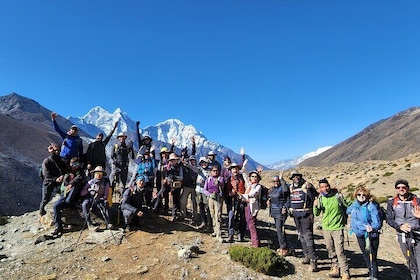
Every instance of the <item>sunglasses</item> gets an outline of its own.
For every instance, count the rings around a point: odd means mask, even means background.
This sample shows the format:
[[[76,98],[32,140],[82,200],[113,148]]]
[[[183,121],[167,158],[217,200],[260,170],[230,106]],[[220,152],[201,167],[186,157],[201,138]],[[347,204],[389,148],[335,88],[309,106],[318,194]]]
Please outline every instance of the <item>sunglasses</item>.
[[[258,176],[256,175],[252,175],[249,177],[254,178],[258,178]]]
[[[407,187],[405,186],[396,186],[398,187],[394,187],[399,190],[402,189],[407,189]]]
[[[356,195],[359,197],[366,197],[366,194],[362,194],[360,193]]]
[[[210,171],[217,172],[218,172],[218,170],[212,170]]]
[[[272,181],[275,183],[279,183],[281,181],[276,180],[278,181]]]

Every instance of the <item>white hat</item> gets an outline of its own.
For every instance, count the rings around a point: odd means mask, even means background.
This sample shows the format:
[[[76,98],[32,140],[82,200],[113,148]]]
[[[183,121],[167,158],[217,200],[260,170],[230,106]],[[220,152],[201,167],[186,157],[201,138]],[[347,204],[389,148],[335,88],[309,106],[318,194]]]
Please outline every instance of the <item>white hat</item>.
[[[199,164],[201,164],[203,162],[209,163],[209,160],[205,157],[200,157],[199,160]]]
[[[179,158],[175,153],[171,153],[169,156],[169,160],[178,160]]]
[[[216,156],[216,153],[213,151],[209,151],[207,155],[210,156]]]
[[[117,138],[124,137],[122,138],[127,138],[127,135],[122,132],[118,134],[117,137]]]
[[[99,172],[103,173],[103,176],[106,176],[107,174],[104,170],[102,166],[98,166],[96,167],[95,168],[95,169],[90,171],[91,175],[92,174]]]

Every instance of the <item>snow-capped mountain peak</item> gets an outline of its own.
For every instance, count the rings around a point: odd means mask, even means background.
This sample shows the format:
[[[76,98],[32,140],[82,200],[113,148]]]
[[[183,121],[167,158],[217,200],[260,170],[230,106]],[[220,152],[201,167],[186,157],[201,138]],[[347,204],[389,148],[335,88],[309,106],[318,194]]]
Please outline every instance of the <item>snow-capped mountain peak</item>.
[[[280,170],[284,170],[296,167],[298,165],[302,162],[307,159],[318,155],[333,147],[334,146],[325,146],[327,147],[323,147],[319,148],[315,151],[310,152],[305,154],[302,156],[300,156],[290,159],[283,160],[272,164],[268,166],[267,167],[271,169]]]

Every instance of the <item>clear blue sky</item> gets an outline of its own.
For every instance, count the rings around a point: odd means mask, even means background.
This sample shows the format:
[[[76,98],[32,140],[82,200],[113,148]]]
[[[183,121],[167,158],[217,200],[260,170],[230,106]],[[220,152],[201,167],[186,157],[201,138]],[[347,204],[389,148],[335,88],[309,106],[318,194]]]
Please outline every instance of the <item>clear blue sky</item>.
[[[5,0],[0,2],[0,96],[14,92],[38,101],[43,106],[64,116],[83,116],[93,107],[98,105],[111,112],[119,107],[134,120],[141,120],[141,127],[156,124],[170,118],[176,118],[188,125],[192,124],[210,140],[218,142],[238,152],[242,145],[248,154],[263,165],[304,154],[325,146],[334,145],[352,136],[371,124],[420,103],[420,1],[398,1],[392,0],[370,1],[280,1],[159,1],[126,0],[122,1],[79,1]]]

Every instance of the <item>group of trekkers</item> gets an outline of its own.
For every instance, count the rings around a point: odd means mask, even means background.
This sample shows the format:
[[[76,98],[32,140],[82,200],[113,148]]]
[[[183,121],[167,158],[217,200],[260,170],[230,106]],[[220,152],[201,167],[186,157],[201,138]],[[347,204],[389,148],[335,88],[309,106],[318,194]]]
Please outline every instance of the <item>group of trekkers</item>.
[[[186,222],[209,233],[220,242],[244,242],[249,233],[250,245],[257,248],[261,245],[257,225],[257,219],[265,188],[261,185],[262,167],[246,173],[247,158],[242,151],[242,163],[232,162],[230,156],[225,156],[222,164],[216,160],[216,153],[212,151],[196,160],[195,138],[191,138],[191,154],[185,147],[179,154],[175,153],[173,140],[170,147],[160,147],[158,156],[150,136],[140,135],[139,122],[136,122],[138,153],[134,152],[132,142],[126,143],[127,135],[123,133],[117,135],[118,142],[113,148],[111,154],[112,163],[110,177],[106,172],[107,164],[106,147],[117,127],[118,121],[106,137],[101,133],[97,134],[94,141],[89,144],[87,152],[83,153],[82,141],[78,133],[78,127],[74,125],[65,133],[56,122],[57,113],[51,113],[53,126],[62,139],[61,145],[52,142],[48,147],[49,156],[42,163],[43,187],[39,213],[41,223],[46,213],[45,207],[57,190],[62,195],[53,205],[54,236],[60,237],[64,231],[60,213],[62,209],[81,205],[85,226],[91,230],[98,230],[98,224],[93,222],[90,216],[92,211],[98,211],[109,229],[113,228],[109,215],[109,209],[116,195],[124,221],[124,231],[135,230],[144,216],[171,213],[172,221]],[[420,208],[415,194],[409,192],[409,182],[401,178],[394,183],[397,195],[389,200],[385,212],[366,187],[360,186],[355,189],[352,199],[344,197],[338,190],[332,187],[326,178],[319,180],[317,188],[303,178],[301,173],[294,171],[289,175],[290,183],[283,178],[282,174],[274,176],[267,195],[267,206],[276,226],[278,245],[277,253],[285,257],[290,254],[290,240],[286,237],[285,222],[289,216],[293,218],[303,254],[302,264],[307,264],[310,272],[318,272],[318,257],[315,248],[313,235],[315,216],[320,216],[324,239],[331,265],[328,275],[333,278],[350,279],[349,266],[344,251],[344,234],[348,216],[350,219],[350,233],[355,234],[367,268],[369,279],[378,279],[377,255],[382,224],[384,220],[392,227],[396,229],[399,245],[407,261],[412,279],[419,279],[420,265]],[[128,181],[130,159],[136,164],[134,173]],[[222,212],[226,208],[227,224],[223,223]],[[222,225],[226,227],[227,239],[222,238]]]
[[[372,280],[378,279],[378,269],[377,256],[382,228],[384,222],[396,230],[398,243],[407,262],[411,279],[420,279],[420,208],[418,204],[416,195],[409,191],[409,182],[404,179],[397,179],[394,185],[397,194],[388,200],[386,208],[382,207],[366,186],[356,186],[351,198],[345,197],[336,189],[332,187],[326,178],[320,179],[316,188],[304,179],[301,173],[294,171],[290,175],[291,183],[286,182],[282,176],[275,175],[272,180],[273,184],[269,192],[269,203],[270,215],[274,218],[279,245],[277,252],[285,257],[288,253],[288,242],[284,226],[288,216],[293,217],[303,253],[302,264],[307,264],[310,272],[318,272],[318,258],[314,243],[313,233],[315,217],[319,216],[325,244],[331,264],[331,268],[327,275],[333,278],[350,279],[349,266],[344,251],[344,237],[347,220],[350,219],[349,226],[349,233],[355,235],[368,271],[366,275]]]

